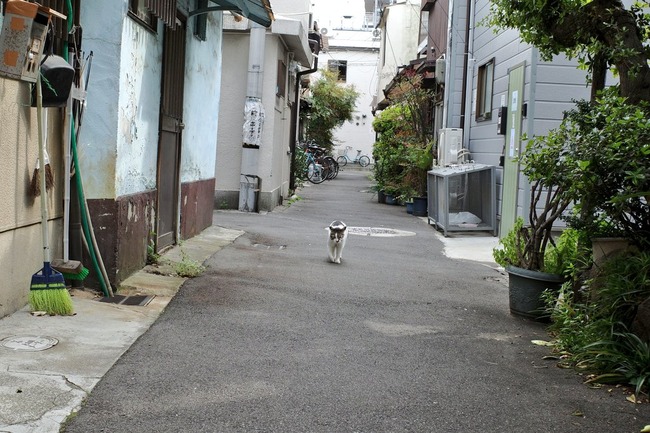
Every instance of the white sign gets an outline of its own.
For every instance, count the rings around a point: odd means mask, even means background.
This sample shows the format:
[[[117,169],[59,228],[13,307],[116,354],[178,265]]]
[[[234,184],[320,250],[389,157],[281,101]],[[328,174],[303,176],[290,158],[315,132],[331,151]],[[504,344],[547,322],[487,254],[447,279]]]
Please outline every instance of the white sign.
[[[243,129],[243,143],[248,145],[259,146],[261,145],[263,128],[265,115],[264,108],[261,102],[258,98],[247,98],[245,104],[245,119]]]

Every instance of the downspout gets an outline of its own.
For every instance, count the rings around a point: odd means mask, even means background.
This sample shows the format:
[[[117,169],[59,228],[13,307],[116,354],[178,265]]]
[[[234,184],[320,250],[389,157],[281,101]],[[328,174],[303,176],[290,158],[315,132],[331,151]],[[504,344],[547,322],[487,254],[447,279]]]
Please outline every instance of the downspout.
[[[295,191],[296,186],[295,183],[295,171],[296,159],[295,154],[298,134],[300,101],[300,82],[302,76],[314,73],[318,70],[318,55],[314,55],[314,63],[312,68],[307,70],[301,71],[296,74],[295,92],[294,101],[294,110],[292,110],[290,141],[291,162],[290,167],[290,183],[289,188]]]
[[[474,0],[468,0],[469,4],[466,21],[467,25],[466,31],[465,60],[463,78],[464,82],[463,93],[463,97],[461,111],[461,121],[463,129],[463,147],[469,151],[471,124],[471,110],[473,86],[473,75],[475,63],[473,56],[474,20]]]
[[[449,127],[448,116],[449,111],[448,107],[450,103],[450,96],[453,79],[451,72],[453,69],[451,64],[453,60],[452,51],[453,29],[454,5],[454,0],[449,0],[448,5],[448,26],[447,39],[445,69],[445,85],[443,97],[443,116],[441,128],[445,128]]]
[[[256,23],[251,21],[248,68],[247,77],[247,86],[245,102],[245,116],[243,128],[242,155],[240,176],[239,211],[253,212],[257,210],[259,194],[261,187],[261,180],[259,174],[259,156],[264,118],[264,108],[262,102],[263,79],[264,69],[266,28]]]

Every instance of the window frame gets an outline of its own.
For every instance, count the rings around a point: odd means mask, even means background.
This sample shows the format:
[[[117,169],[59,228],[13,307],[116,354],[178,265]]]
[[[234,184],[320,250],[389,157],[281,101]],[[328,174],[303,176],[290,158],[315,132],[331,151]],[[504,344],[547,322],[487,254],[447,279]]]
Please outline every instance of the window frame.
[[[157,19],[152,12],[148,11],[145,4],[145,0],[129,0],[128,5],[128,15],[134,20],[140,24],[147,29],[155,33],[157,32]],[[141,16],[141,14],[145,15],[147,16]]]
[[[489,60],[478,67],[477,78],[476,118],[476,121],[490,120],[492,117],[492,102],[494,87],[494,79],[495,59],[494,57]]]
[[[328,60],[328,70],[337,73],[337,81],[345,83],[347,82],[347,75],[348,61],[346,60],[330,59],[332,60]]]
[[[195,37],[201,41],[207,41],[207,23],[208,13],[203,13],[195,16],[194,19],[194,26],[193,33]],[[210,0],[196,0],[196,9],[200,9],[207,8]]]

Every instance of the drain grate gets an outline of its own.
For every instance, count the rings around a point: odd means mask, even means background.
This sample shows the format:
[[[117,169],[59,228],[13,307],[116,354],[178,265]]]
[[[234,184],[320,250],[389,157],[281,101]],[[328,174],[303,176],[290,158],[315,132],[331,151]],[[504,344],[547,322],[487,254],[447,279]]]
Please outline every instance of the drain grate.
[[[367,227],[348,227],[348,232],[353,235],[384,237],[411,236],[415,236],[416,233],[408,231],[389,228]]]
[[[22,351],[42,351],[50,348],[58,344],[58,340],[52,337],[34,336],[16,336],[6,338],[1,341],[0,345],[8,349]]]
[[[115,296],[101,298],[99,302],[102,302],[123,305],[134,306],[146,306],[154,299],[155,295],[132,295],[128,296],[122,295],[113,295]]]

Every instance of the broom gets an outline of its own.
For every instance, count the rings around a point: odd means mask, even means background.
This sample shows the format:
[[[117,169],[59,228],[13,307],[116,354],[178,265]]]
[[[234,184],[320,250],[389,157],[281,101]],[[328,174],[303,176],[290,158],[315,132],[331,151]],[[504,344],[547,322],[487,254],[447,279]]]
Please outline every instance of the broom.
[[[40,177],[41,195],[40,193],[41,209],[44,264],[42,269],[32,276],[29,297],[29,301],[33,311],[45,311],[51,315],[73,315],[73,309],[72,300],[66,288],[63,274],[51,268],[50,259],[47,204],[46,195],[46,177],[45,170],[40,170]],[[45,151],[44,147],[42,121],[42,106],[41,77],[38,73],[36,85],[39,156],[41,161],[45,161],[44,156]]]

